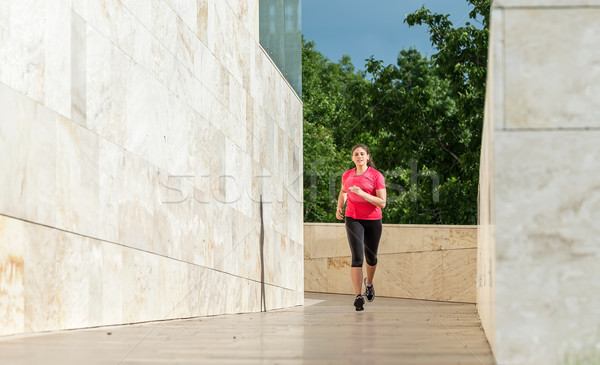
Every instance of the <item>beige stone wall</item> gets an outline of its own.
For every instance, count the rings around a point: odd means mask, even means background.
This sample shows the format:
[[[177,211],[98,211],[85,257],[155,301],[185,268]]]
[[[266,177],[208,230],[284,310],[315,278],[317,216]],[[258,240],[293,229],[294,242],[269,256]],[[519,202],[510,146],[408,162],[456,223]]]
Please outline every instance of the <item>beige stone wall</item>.
[[[473,226],[398,225],[384,224],[378,255],[378,264],[375,280],[376,294],[381,296],[475,303],[475,282],[477,259],[477,227]],[[304,230],[304,281],[305,291],[354,294],[350,278],[351,257],[344,224],[304,223]]]
[[[480,243],[478,277],[478,310],[499,364],[541,364],[586,363],[585,356],[591,356],[596,363],[600,346],[600,266],[599,221],[600,203],[599,177],[600,133],[600,50],[598,38],[600,31],[600,0],[497,0],[493,4],[490,45],[490,61],[480,183]]]
[[[0,335],[238,312],[261,311],[262,260],[266,309],[303,304],[302,178],[302,103],[258,43],[258,1],[200,0],[173,1],[89,0],[8,0],[0,6],[0,270]],[[264,253],[259,249],[263,231]]]
[[[503,117],[504,110],[497,105],[502,105],[503,95],[502,83],[496,82],[501,76],[503,71],[501,67],[503,60],[503,29],[497,25],[502,22],[503,12],[492,11],[490,15],[490,32],[488,56],[485,115],[485,121],[483,127],[479,177],[478,218],[477,274],[476,285],[477,308],[481,319],[483,327],[493,352],[495,349],[495,286],[494,282],[495,276],[495,236],[494,232],[495,226],[494,187],[494,127]]]

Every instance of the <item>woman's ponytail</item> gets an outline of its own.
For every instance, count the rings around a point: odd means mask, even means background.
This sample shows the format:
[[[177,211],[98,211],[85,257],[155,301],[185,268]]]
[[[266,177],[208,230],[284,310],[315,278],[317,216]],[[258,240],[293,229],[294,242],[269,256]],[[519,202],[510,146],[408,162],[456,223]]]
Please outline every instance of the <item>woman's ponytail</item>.
[[[376,167],[372,159],[373,158],[369,158],[367,162],[367,166],[372,167],[370,168],[376,169]]]

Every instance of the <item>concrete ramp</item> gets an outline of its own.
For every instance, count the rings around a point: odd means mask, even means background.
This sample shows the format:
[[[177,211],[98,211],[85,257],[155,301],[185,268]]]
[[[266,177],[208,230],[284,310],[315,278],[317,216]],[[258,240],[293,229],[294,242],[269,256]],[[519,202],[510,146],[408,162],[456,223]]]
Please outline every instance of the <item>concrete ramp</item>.
[[[207,363],[214,364],[355,364],[494,364],[493,357],[473,304],[438,302],[377,297],[373,303],[367,303],[364,311],[355,313],[351,295],[305,293],[305,306],[262,313],[228,315],[120,326],[56,332],[35,335],[5,337],[0,340],[0,364],[116,364],[120,363],[187,364]]]

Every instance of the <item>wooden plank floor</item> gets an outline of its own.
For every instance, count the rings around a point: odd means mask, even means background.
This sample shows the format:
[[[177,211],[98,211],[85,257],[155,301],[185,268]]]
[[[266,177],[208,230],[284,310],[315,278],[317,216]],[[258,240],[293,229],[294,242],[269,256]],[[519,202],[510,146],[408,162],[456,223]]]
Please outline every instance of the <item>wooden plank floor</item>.
[[[305,293],[305,306],[262,313],[227,315],[180,320],[47,333],[38,335],[18,336],[0,338],[0,364],[196,364],[200,363],[221,364],[438,364],[494,364],[494,360],[473,304],[449,303],[377,297],[374,302],[366,304],[364,312],[354,312],[353,297],[346,295]]]

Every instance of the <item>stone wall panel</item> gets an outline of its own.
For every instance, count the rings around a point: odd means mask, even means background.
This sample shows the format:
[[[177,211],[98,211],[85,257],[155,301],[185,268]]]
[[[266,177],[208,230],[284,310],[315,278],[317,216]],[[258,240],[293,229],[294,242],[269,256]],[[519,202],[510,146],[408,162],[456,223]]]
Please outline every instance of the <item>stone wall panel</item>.
[[[267,310],[303,304],[302,209],[299,184],[290,180],[301,175],[301,134],[290,136],[290,128],[302,131],[302,103],[258,43],[258,1],[152,0],[145,4],[130,0],[48,1],[7,1],[0,11],[0,176],[4,182],[0,210],[0,217],[7,222],[1,234],[13,241],[0,241],[0,281],[8,294],[0,302],[1,335],[205,315],[259,311],[261,307],[260,227],[264,228],[264,261]]]
[[[477,226],[459,226],[407,225],[384,224],[382,236],[379,247],[377,269],[374,281],[376,287],[377,295],[393,297],[474,303],[476,298],[477,254]],[[350,276],[351,257],[344,224],[304,223],[304,285],[307,291],[324,292],[354,294]],[[366,269],[362,272],[366,277]]]

